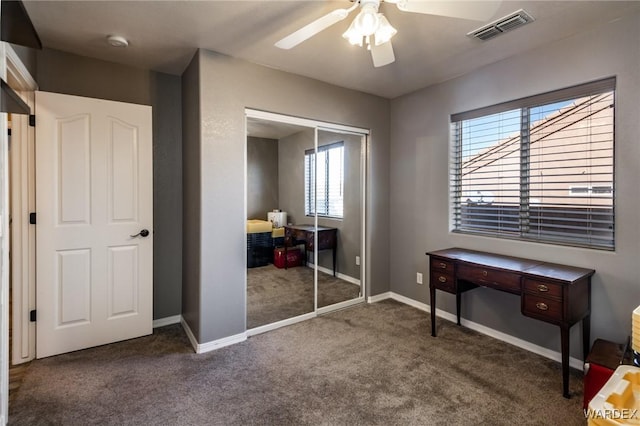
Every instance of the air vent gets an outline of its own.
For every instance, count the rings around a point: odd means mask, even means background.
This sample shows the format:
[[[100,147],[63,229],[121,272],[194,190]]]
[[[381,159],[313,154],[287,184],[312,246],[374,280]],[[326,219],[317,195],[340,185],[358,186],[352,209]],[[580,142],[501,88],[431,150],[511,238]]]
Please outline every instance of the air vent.
[[[534,20],[532,16],[522,9],[519,10],[497,20],[480,28],[468,33],[467,36],[476,38],[485,41],[506,32],[522,26]]]

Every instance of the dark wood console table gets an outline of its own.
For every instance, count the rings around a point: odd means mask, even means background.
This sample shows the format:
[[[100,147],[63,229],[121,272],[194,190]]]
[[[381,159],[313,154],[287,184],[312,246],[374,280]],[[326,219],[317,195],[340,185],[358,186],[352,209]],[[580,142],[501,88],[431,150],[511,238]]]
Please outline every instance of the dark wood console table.
[[[460,316],[461,294],[478,286],[491,288],[521,296],[521,313],[526,316],[559,326],[561,333],[561,347],[563,390],[563,396],[569,399],[569,333],[571,326],[582,320],[582,338],[584,359],[588,356],[590,340],[591,276],[596,272],[593,270],[457,248],[452,248],[426,253],[430,258],[430,297],[432,336],[436,336],[435,312],[436,308],[436,290],[442,290],[456,295],[457,324],[460,325]]]
[[[300,244],[304,244],[305,250],[305,263],[307,259],[307,252],[311,252],[315,251],[315,240],[314,235],[317,230],[317,251],[331,249],[332,251],[333,271],[333,275],[336,276],[336,260],[337,238],[337,228],[318,226],[317,228],[313,225],[289,225],[285,227],[284,245],[285,251],[285,269],[288,267],[287,262],[287,251],[288,247],[292,247]]]

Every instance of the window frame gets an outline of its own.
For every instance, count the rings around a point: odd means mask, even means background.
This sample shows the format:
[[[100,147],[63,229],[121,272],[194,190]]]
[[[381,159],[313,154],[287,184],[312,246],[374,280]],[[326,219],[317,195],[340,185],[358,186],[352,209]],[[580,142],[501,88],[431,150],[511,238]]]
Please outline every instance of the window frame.
[[[317,158],[315,148],[305,150],[304,161],[304,196],[305,216],[310,217],[316,216],[329,219],[340,220],[344,219],[344,186],[345,148],[344,141],[337,141],[326,144],[317,146],[318,153],[327,152],[325,162],[325,176],[323,177],[325,184],[324,205],[322,209],[319,208],[317,193],[318,184],[317,163],[313,162],[314,167],[313,171],[308,170],[308,158]],[[339,173],[340,179],[340,190],[342,197],[342,207],[339,215],[331,214],[330,201],[330,183],[332,170],[329,166],[329,161],[328,152],[335,149],[342,149],[342,158],[341,169]],[[311,200],[312,194],[316,196]]]
[[[614,251],[616,243],[615,222],[616,188],[615,170],[616,134],[615,130],[616,112],[616,78],[612,77],[558,90],[456,114],[450,116],[450,127],[451,131],[450,144],[449,185],[450,209],[449,213],[450,231],[456,233],[535,242],[563,246],[572,246],[603,250]],[[463,133],[461,129],[464,121],[519,109],[521,113],[521,121],[518,150],[524,153],[521,161],[528,164],[533,155],[529,150],[529,113],[532,108],[539,107],[554,103],[607,93],[612,94],[611,161],[611,183],[608,192],[594,193],[591,184],[587,188],[587,193],[591,196],[600,197],[611,196],[611,241],[599,243],[586,238],[578,242],[571,233],[554,238],[542,233],[531,235],[523,224],[523,219],[518,222],[516,231],[503,229],[499,224],[487,231],[468,229],[461,229],[463,199],[462,176],[463,168],[462,153]],[[519,170],[520,180],[518,192],[521,199],[528,198],[528,171]],[[568,196],[578,196],[583,194],[572,194],[570,188]],[[530,217],[525,217],[524,222],[528,221]],[[599,189],[602,185],[596,185]]]

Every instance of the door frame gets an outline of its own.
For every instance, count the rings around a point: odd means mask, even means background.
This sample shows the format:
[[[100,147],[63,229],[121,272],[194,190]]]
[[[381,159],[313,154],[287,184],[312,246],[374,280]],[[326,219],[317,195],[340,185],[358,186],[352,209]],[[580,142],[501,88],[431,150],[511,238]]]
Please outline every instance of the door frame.
[[[7,118],[5,113],[0,113],[0,170],[3,170],[0,174],[0,237],[1,248],[0,269],[0,424],[5,424],[8,420],[9,365],[9,265],[9,213],[8,196],[9,188],[8,163],[9,159],[8,152]],[[15,51],[8,43],[2,42],[0,46],[0,76],[6,80],[9,75],[22,86],[14,89],[27,91],[37,86],[34,80]]]
[[[246,123],[248,118],[252,118],[307,127],[314,130],[314,143],[317,150],[318,131],[332,131],[362,136],[360,165],[361,193],[361,266],[361,275],[360,279],[361,293],[360,297],[324,307],[317,307],[317,268],[314,267],[314,311],[295,317],[250,329],[245,332],[248,337],[266,332],[312,318],[327,313],[365,302],[367,298],[369,269],[367,261],[369,252],[367,233],[367,191],[370,131],[371,130],[352,126],[270,112],[246,107],[245,111],[244,166],[244,194],[244,214],[246,218],[247,210],[247,137]],[[318,253],[314,250],[314,265],[318,263]],[[318,227],[318,218],[317,213],[314,217],[314,226]],[[247,274],[245,268],[245,295],[246,293]],[[313,233],[315,237],[317,241],[317,233]]]
[[[35,226],[29,224],[29,213],[35,212],[35,128],[29,125],[29,118],[25,115],[13,115],[12,120],[12,147],[9,160],[13,174],[9,180],[11,188],[11,230],[12,240],[11,247],[12,329],[12,342],[10,362],[14,365],[30,361],[35,358],[35,322],[30,322],[30,311],[36,309],[35,291],[36,287],[35,272]],[[16,86],[12,87],[23,99],[33,113],[35,108],[34,92],[38,89],[38,85],[10,45],[6,45],[7,73]]]

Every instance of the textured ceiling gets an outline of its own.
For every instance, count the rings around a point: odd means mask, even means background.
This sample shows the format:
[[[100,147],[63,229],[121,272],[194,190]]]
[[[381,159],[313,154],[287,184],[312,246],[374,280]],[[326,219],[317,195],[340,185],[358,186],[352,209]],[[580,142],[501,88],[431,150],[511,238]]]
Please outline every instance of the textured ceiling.
[[[355,11],[350,17],[290,50],[282,50],[273,46],[276,41],[334,9],[350,7],[350,1],[91,1],[26,1],[25,6],[45,46],[86,56],[173,74],[181,74],[197,48],[204,48],[271,67],[369,93],[391,98],[446,80],[515,54],[547,44],[640,10],[640,2],[598,1],[503,1],[491,21],[522,8],[536,19],[533,23],[485,42],[471,39],[465,35],[485,23],[475,21],[401,12],[392,4],[382,4],[380,10],[399,31],[393,39],[396,63],[380,68],[373,68],[369,54],[365,49],[349,45],[341,36],[355,15]],[[130,46],[124,49],[107,46],[106,36],[112,34],[122,35],[129,40]]]

